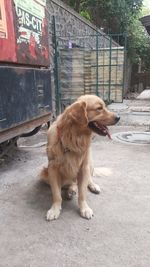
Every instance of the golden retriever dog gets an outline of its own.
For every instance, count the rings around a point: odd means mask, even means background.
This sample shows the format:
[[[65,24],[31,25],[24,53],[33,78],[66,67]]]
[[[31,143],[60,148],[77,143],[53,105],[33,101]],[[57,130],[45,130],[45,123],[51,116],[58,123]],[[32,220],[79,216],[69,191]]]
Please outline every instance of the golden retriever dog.
[[[50,127],[48,131],[48,142],[47,147],[48,167],[43,169],[42,174],[44,181],[50,185],[52,194],[52,205],[47,214],[47,220],[53,220],[58,218],[60,214],[62,201],[61,192],[61,188],[68,185],[68,195],[69,199],[76,191],[76,184],[78,188],[78,203],[81,216],[87,219],[91,219],[93,215],[93,211],[88,205],[86,199],[87,187],[94,193],[99,193],[100,191],[99,186],[94,183],[91,176],[92,174],[90,151],[91,138],[93,132],[103,136],[110,136],[107,126],[116,124],[120,118],[112,112],[107,109],[104,102],[98,97],[94,95],[83,95],[78,100],[68,107],[65,110]]]

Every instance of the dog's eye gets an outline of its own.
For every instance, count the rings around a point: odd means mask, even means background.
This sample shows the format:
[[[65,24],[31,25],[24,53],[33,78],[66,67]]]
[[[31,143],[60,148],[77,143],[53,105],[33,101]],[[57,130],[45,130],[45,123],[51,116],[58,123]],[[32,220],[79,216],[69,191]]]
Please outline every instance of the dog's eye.
[[[103,108],[102,107],[98,107],[97,110],[97,111],[101,111]]]

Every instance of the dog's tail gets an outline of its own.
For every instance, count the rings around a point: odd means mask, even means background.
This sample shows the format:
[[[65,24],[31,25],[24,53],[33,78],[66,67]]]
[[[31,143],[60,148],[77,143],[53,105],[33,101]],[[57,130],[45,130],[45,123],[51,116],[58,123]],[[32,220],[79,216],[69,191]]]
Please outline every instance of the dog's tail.
[[[40,176],[41,180],[47,184],[49,184],[48,177],[48,168],[47,167],[43,167],[43,168],[40,173]]]
[[[95,168],[94,166],[93,175],[94,176],[99,176],[97,177],[102,176],[110,176],[112,173],[111,169],[104,167],[97,167]]]
[[[104,167],[95,167],[97,168],[93,168],[92,171],[92,176],[100,177],[103,176],[110,176],[112,173],[111,169]],[[43,167],[43,168],[40,173],[40,176],[41,180],[47,184],[49,184],[48,175],[48,169],[47,167]]]

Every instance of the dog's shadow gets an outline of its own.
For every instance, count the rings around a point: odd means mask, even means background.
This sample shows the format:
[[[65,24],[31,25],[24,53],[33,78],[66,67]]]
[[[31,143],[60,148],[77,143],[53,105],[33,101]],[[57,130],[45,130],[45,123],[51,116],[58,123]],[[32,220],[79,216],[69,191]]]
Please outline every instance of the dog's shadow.
[[[26,199],[26,203],[29,207],[31,209],[41,212],[46,212],[51,207],[52,203],[52,196],[50,186],[46,184],[42,181],[40,180],[36,180],[38,181],[33,182],[29,190],[27,190],[26,195],[27,193]],[[66,192],[64,188],[61,193],[62,197],[62,205],[63,209],[67,209],[66,208],[77,210],[77,206],[74,199],[70,200],[67,200],[66,197]]]
[[[30,188],[26,191],[26,202],[30,207],[30,209],[37,210],[41,211],[42,210],[48,209],[52,200],[50,188],[49,186],[40,180],[38,180],[33,182],[30,184]]]

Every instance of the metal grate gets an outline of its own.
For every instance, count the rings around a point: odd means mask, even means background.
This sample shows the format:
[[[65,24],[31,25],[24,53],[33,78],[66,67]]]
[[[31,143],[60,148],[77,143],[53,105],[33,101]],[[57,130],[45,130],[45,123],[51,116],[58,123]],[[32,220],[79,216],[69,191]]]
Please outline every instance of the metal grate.
[[[125,53],[125,46],[119,46],[118,44],[121,37],[125,44],[125,35],[117,34],[119,35],[106,35],[98,32],[94,35],[76,36],[58,36],[55,30],[54,35],[55,65],[55,78],[57,113],[58,113],[68,105],[78,98],[81,94],[97,94],[105,101],[108,103],[113,102],[123,102],[124,75]]]

